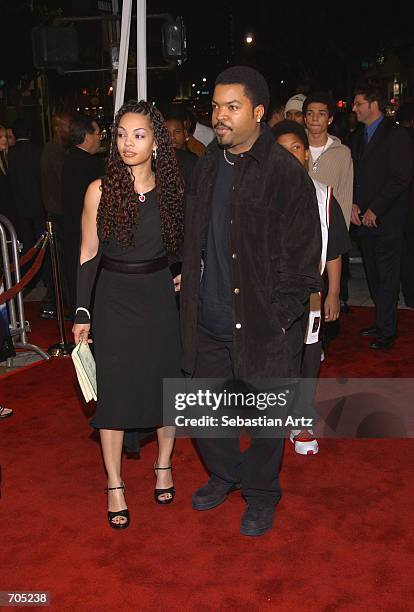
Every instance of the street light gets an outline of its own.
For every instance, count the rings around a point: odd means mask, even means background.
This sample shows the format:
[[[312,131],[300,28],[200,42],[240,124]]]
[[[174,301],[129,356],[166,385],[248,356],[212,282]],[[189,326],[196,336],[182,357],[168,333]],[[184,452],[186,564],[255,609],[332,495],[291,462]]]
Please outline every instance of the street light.
[[[251,34],[247,34],[245,38],[246,43],[249,44],[249,45],[253,43],[253,35]]]

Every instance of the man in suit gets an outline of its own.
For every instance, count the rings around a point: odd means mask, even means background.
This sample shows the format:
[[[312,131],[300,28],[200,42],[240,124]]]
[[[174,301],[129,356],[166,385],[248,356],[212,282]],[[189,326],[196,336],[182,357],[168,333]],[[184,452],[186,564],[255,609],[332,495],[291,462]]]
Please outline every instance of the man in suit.
[[[92,182],[104,174],[104,165],[102,160],[95,155],[101,146],[101,131],[97,121],[91,117],[79,115],[72,119],[69,130],[70,141],[73,146],[70,148],[63,164],[61,184],[62,192],[63,224],[64,252],[64,261],[68,293],[68,304],[70,316],[74,315],[76,303],[76,285],[80,246],[81,218],[83,207],[84,196],[88,186]]]
[[[374,88],[368,85],[358,89],[355,94],[353,108],[359,121],[366,127],[353,139],[352,146],[355,173],[354,180],[354,203],[352,207],[351,222],[357,226],[369,288],[375,307],[375,321],[373,325],[360,331],[363,336],[375,336],[370,345],[372,349],[386,350],[392,348],[397,332],[397,306],[399,293],[401,253],[404,226],[407,210],[409,190],[412,177],[413,154],[410,140],[405,131],[384,117],[381,94]]]
[[[42,197],[45,210],[49,221],[53,221],[55,237],[59,256],[59,260],[63,263],[63,217],[61,191],[61,178],[63,165],[69,144],[69,129],[71,117],[67,112],[55,113],[52,117],[52,139],[46,143],[43,149],[41,159],[41,175]],[[64,271],[61,266],[60,275],[65,302],[67,300],[67,294],[66,279]],[[51,310],[45,309],[41,314],[42,318],[56,318],[56,312],[54,306]]]
[[[16,145],[9,150],[8,165],[8,172],[15,201],[18,217],[19,240],[21,240],[25,251],[31,248],[46,229],[45,223],[46,217],[42,200],[40,167],[42,150],[38,144],[32,142],[30,136],[30,127],[20,119],[15,122],[13,128],[16,138]]]

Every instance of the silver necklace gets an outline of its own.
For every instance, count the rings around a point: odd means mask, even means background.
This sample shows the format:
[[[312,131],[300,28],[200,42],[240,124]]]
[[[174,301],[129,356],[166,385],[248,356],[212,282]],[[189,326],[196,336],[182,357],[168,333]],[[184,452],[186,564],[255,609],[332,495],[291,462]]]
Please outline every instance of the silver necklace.
[[[321,152],[316,160],[314,161],[312,157],[312,170],[315,174],[317,172],[319,160],[324,152],[328,143],[328,140],[327,140]]]
[[[233,166],[235,165],[235,162],[230,161],[227,157],[226,152],[225,148],[224,150],[223,148],[223,153],[225,161],[230,165]]]

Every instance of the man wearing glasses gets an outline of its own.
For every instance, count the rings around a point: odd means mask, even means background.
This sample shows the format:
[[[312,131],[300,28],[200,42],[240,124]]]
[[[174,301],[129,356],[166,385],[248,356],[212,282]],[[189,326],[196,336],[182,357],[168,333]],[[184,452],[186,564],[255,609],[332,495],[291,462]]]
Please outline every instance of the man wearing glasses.
[[[356,113],[358,121],[364,124],[364,129],[352,140],[352,153],[355,171],[354,182],[354,203],[352,207],[351,222],[357,226],[369,288],[375,307],[375,319],[372,325],[360,331],[363,336],[372,337],[370,348],[380,350],[388,350],[393,346],[397,333],[397,310],[400,282],[400,267],[404,225],[407,213],[409,189],[412,178],[413,157],[410,140],[404,129],[399,127],[385,117],[383,102],[380,92],[369,85],[358,89],[355,94],[353,108]]]
[[[88,116],[78,115],[72,119],[69,130],[69,134],[71,145],[65,160],[62,172],[62,191],[64,242],[64,267],[66,272],[69,316],[73,317],[76,303],[76,284],[80,242],[80,226],[85,192],[90,183],[103,175],[104,171],[104,164],[102,159],[95,154],[100,150],[103,134],[96,119]]]

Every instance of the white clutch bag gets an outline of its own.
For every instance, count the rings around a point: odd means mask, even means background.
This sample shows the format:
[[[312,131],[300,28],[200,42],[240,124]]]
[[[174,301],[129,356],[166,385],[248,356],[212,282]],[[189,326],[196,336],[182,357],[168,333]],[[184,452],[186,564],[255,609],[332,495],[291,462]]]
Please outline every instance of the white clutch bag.
[[[94,358],[88,344],[80,342],[74,349],[71,354],[80,387],[84,396],[86,402],[97,399],[96,367]]]

